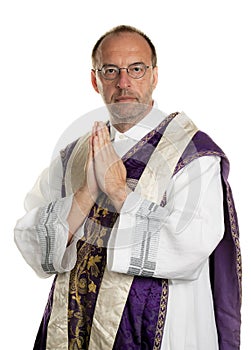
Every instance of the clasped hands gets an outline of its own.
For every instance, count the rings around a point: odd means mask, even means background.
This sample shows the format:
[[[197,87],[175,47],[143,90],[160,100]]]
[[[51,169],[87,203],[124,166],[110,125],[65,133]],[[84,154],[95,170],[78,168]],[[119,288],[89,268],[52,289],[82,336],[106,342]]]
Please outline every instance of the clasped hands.
[[[86,171],[86,180],[82,187],[77,192],[75,195],[76,200],[84,214],[87,214],[96,200],[100,190],[106,194],[110,199],[116,210],[119,212],[130,190],[128,188],[126,182],[126,169],[121,159],[117,154],[114,149],[110,139],[110,135],[106,124],[102,122],[95,122],[92,131],[92,133],[89,139],[89,150]]]

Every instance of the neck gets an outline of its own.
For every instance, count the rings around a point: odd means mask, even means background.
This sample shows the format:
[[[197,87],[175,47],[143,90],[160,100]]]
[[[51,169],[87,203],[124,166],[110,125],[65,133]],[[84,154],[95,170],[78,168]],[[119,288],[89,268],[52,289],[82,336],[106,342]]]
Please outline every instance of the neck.
[[[138,122],[132,123],[123,123],[119,124],[117,123],[113,123],[112,119],[111,122],[115,129],[119,131],[121,133],[123,133],[129,130],[130,129],[140,121],[140,119]]]

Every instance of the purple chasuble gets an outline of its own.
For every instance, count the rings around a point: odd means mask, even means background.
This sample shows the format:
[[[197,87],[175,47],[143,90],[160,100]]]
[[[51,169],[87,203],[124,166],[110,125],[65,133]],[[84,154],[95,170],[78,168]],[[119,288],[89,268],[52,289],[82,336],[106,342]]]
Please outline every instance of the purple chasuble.
[[[229,167],[227,158],[218,146],[205,134],[201,132],[197,132],[183,154],[177,165],[174,174],[197,157],[215,155],[220,156],[222,160],[221,164],[224,194],[225,234],[223,239],[210,257],[210,274],[219,342],[219,350],[238,350],[240,339],[241,267],[238,226],[231,190],[227,181]],[[77,243],[78,259],[75,267],[71,273],[69,292],[69,310],[68,325],[69,349],[88,350],[91,326],[98,293],[106,263],[106,244],[112,227],[117,218],[117,215],[109,200],[102,193],[97,204],[90,211],[84,238]],[[135,276],[128,296],[114,344],[113,350],[123,349],[127,350],[160,349],[166,313],[168,294],[168,281],[156,278]],[[140,141],[122,158],[127,170],[128,185],[134,189],[150,157],[168,124],[177,114],[177,112],[165,120],[154,130],[148,134]],[[54,282],[33,350],[46,350],[46,344],[47,328],[52,308],[52,304],[55,281]],[[103,247],[96,244],[97,240],[92,244],[86,243],[86,236],[95,228],[92,223],[96,220],[107,229],[101,234],[97,229],[96,239],[102,238]],[[64,173],[71,153],[77,141],[71,144],[61,153]],[[62,196],[65,196],[64,178],[62,188]],[[160,205],[165,205],[164,199]]]
[[[241,289],[242,277],[241,254],[240,250],[238,221],[231,189],[228,182],[229,166],[229,161],[224,153],[212,140],[207,134],[199,131],[195,135],[183,154],[176,167],[174,174],[195,159],[202,156],[219,156],[221,159],[221,169],[224,204],[224,214],[225,230],[223,238],[210,257],[210,277],[213,296],[216,325],[218,334],[219,350],[238,350],[240,346],[241,310]]]

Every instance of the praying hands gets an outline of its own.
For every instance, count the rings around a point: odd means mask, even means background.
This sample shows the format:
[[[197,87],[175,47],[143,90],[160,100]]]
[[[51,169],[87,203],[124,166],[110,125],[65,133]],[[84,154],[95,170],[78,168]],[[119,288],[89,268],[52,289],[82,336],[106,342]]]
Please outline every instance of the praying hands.
[[[79,190],[74,194],[74,198],[71,210],[68,217],[69,229],[69,242],[73,235],[80,226],[94,204],[98,196],[99,190],[106,194],[110,199],[116,210],[119,212],[127,196],[130,191],[126,183],[126,169],[121,159],[115,151],[111,142],[109,132],[107,126],[102,122],[95,122],[89,140],[89,149],[86,170],[85,182]]]

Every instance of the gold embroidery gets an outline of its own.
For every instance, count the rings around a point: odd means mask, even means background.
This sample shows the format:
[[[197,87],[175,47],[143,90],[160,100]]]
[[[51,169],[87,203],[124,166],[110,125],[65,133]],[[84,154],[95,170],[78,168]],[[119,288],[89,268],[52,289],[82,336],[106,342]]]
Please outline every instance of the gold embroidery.
[[[88,291],[91,292],[96,293],[96,286],[92,280],[88,287]]]
[[[86,222],[84,235],[77,245],[78,252],[76,264],[70,275],[69,292],[70,293],[68,318],[69,326],[69,350],[88,348],[92,319],[92,314],[95,306],[95,302],[106,264],[106,249],[103,244],[109,233],[118,215],[103,193],[98,199],[99,205],[94,207],[92,215]],[[102,221],[109,215],[109,227],[101,226]]]
[[[227,159],[225,155],[216,151],[202,151],[200,152],[196,152],[198,153],[191,155],[193,156],[188,157],[180,162],[178,164],[175,169],[174,174],[175,174],[182,168],[188,164],[192,161],[200,157],[205,156],[219,156],[224,158]]]
[[[162,280],[162,291],[160,303],[159,313],[158,320],[156,328],[154,344],[153,350],[159,350],[161,346],[161,342],[164,330],[164,327],[167,309],[168,295],[168,280]]]
[[[232,199],[230,186],[227,183],[227,201],[229,213],[231,232],[235,244],[236,254],[236,267],[239,285],[240,295],[240,300],[242,300],[242,267],[241,252],[240,247],[239,236],[238,225],[236,220],[235,213],[234,205]]]
[[[98,276],[99,271],[98,267],[96,263],[100,262],[101,260],[101,256],[96,255],[94,256],[90,256],[89,260],[87,264],[87,270],[90,270],[91,272],[94,276]]]

